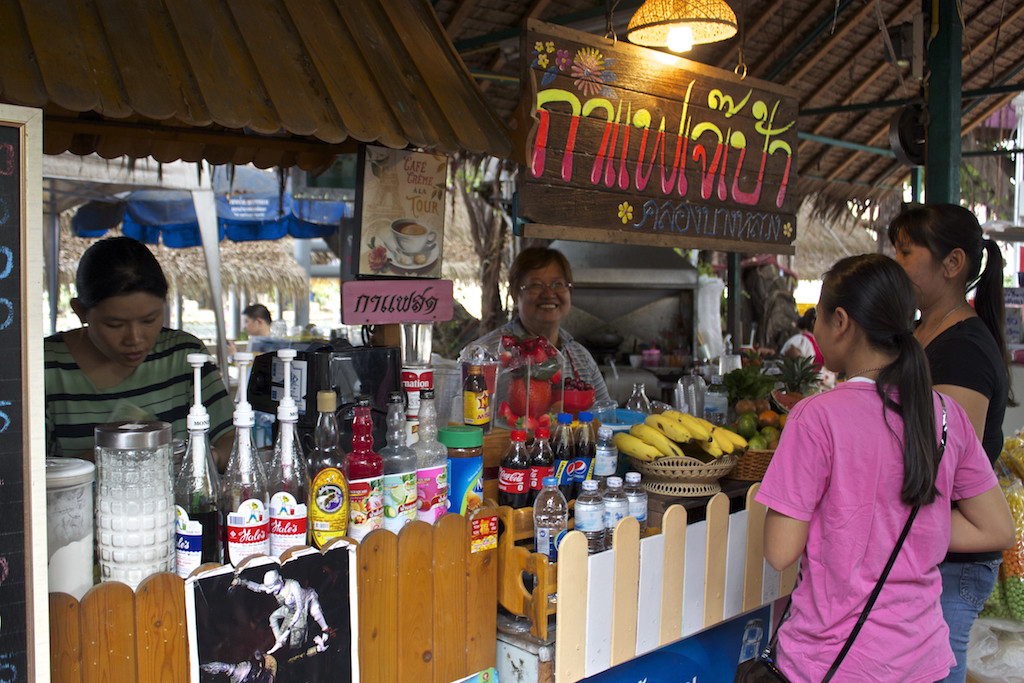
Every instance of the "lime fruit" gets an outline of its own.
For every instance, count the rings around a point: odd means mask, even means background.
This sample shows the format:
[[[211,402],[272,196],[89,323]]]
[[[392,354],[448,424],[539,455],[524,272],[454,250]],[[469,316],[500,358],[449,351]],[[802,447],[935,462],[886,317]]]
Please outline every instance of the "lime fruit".
[[[737,421],[738,433],[745,438],[749,439],[757,434],[759,421],[757,413],[751,412],[747,412],[740,415]]]
[[[757,434],[748,440],[748,450],[767,450],[768,447],[767,442],[761,434]]]
[[[780,436],[780,431],[777,427],[767,426],[760,429],[760,434],[765,440],[768,443],[779,440]]]

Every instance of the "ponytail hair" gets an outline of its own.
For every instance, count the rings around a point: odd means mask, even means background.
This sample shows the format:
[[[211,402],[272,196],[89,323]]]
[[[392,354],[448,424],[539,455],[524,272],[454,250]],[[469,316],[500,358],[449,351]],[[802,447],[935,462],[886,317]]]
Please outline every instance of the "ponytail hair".
[[[916,308],[912,284],[902,267],[888,257],[880,254],[867,254],[841,259],[824,274],[820,301],[821,315],[831,316],[840,306],[864,332],[870,347],[895,356],[894,360],[880,370],[875,387],[882,401],[883,411],[893,410],[903,421],[903,453],[904,475],[901,491],[901,501],[908,506],[931,504],[937,495],[935,484],[940,455],[936,439],[935,409],[928,364],[922,348],[911,332]],[[891,396],[894,390],[899,402],[895,403]]]
[[[993,240],[986,238],[976,216],[966,208],[952,204],[911,205],[892,220],[888,229],[889,240],[895,246],[901,237],[914,244],[925,247],[939,263],[956,248],[962,249],[967,259],[964,295],[975,290],[974,310],[991,333],[999,349],[1008,378],[1010,374],[1010,358],[1005,336],[1005,305],[1003,287],[1003,274],[1004,261],[998,246]],[[1010,405],[1016,405],[1011,387],[1009,397]]]

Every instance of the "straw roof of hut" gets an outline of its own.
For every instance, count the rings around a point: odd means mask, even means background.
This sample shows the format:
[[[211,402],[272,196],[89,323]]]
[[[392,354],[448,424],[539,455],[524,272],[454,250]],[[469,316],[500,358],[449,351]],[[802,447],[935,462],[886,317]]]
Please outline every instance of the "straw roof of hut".
[[[804,201],[798,213],[793,268],[800,280],[818,280],[836,261],[847,256],[880,251],[879,236],[881,237],[881,252],[891,254],[892,250],[884,233],[887,220],[877,220],[873,223],[857,218],[848,206],[844,212],[838,211],[824,212],[817,210],[813,201]]]
[[[279,291],[304,297],[309,292],[309,279],[305,270],[294,259],[293,238],[285,237],[279,240],[239,242],[224,240],[220,243],[221,275],[224,290],[265,291],[276,287]],[[170,248],[162,245],[148,245],[160,263],[171,289],[191,298],[198,298],[208,292],[207,270],[202,247]],[[59,255],[59,280],[62,285],[73,284],[78,263],[83,253],[97,239],[74,237],[70,230],[70,219],[62,216]],[[120,235],[120,230],[108,231],[108,236]]]

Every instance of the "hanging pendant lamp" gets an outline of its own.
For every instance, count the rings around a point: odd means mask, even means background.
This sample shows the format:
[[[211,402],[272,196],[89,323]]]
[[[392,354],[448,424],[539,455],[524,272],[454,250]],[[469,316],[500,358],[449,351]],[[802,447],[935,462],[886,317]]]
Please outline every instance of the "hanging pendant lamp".
[[[627,39],[633,43],[650,47],[665,47],[674,52],[685,52],[695,45],[716,42],[730,38],[737,33],[737,21],[735,13],[724,0],[646,0],[634,14],[627,27]]]

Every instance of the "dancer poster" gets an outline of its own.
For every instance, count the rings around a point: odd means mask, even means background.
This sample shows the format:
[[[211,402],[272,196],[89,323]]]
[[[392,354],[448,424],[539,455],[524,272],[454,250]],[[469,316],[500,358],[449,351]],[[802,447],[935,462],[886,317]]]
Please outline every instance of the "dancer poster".
[[[359,680],[355,567],[356,547],[341,541],[322,553],[310,547],[294,553],[282,564],[270,557],[252,558],[238,568],[223,566],[189,579],[185,585],[189,622],[192,680],[204,683],[284,683],[351,682]]]

